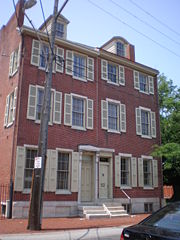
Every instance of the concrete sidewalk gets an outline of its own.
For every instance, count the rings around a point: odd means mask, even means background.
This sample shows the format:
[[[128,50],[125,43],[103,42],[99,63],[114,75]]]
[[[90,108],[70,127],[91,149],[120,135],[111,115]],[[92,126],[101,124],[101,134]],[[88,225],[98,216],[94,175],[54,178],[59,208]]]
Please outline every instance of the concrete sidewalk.
[[[77,229],[99,228],[110,227],[133,225],[139,222],[149,215],[147,214],[142,214],[138,215],[134,215],[126,217],[113,218],[109,219],[106,218],[102,219],[93,219],[89,220],[82,218],[46,218],[42,219],[42,230],[39,232],[49,231]],[[27,219],[3,219],[1,220],[0,221],[0,234],[22,233],[27,233],[32,232],[34,231],[27,230]]]

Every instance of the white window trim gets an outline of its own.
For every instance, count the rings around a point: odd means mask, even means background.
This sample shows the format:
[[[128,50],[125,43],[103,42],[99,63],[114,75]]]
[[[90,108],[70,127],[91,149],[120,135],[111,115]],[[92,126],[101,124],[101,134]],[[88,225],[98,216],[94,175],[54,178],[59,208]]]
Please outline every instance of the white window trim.
[[[68,189],[57,189],[57,171],[58,167],[56,164],[56,189],[55,194],[59,195],[64,194],[69,195],[73,193],[69,190],[71,190],[71,180],[72,164],[72,153],[75,152],[71,149],[57,148],[56,149],[56,153],[57,165],[58,163],[58,153],[60,152],[64,153],[68,153],[71,154],[71,158],[68,160],[70,160],[69,171],[68,185]]]
[[[152,139],[151,132],[151,109],[150,108],[146,108],[141,106],[139,106],[139,109],[145,111],[149,112],[150,117],[149,121],[150,119],[150,124],[149,122],[150,126],[150,135],[143,135],[141,132],[141,137],[147,139]],[[141,125],[142,127],[142,122]]]
[[[120,153],[118,154],[121,159],[121,157],[130,158],[130,177],[129,175],[130,179],[130,185],[122,185],[120,182],[120,188],[123,189],[132,189],[132,185],[131,172],[131,162],[132,154],[124,153]],[[121,182],[121,179],[120,180]]]
[[[144,186],[144,182],[143,185],[143,189],[148,190],[153,190],[154,189],[153,184],[153,168],[152,170],[151,168],[151,173],[152,183],[152,187],[151,185],[147,186]],[[146,160],[150,160],[151,162],[151,166],[152,164],[153,157],[152,156],[142,155],[141,154],[141,158],[144,160],[145,159]],[[144,170],[143,173],[144,175]],[[150,167],[152,168],[152,166]]]
[[[73,63],[72,76],[74,79],[79,80],[85,82],[89,81],[87,79],[87,66],[88,56],[84,54],[76,52],[77,51],[72,51],[73,59]],[[85,59],[85,74],[84,78],[79,78],[81,77],[74,76],[74,55],[78,55],[84,57]]]
[[[134,70],[134,72],[138,72],[139,86],[139,88],[136,88],[134,85],[134,89],[138,90],[139,92],[147,95],[154,95],[154,80],[153,82],[153,92],[151,92],[149,88],[150,82],[149,83],[150,80],[148,79],[153,78],[154,79],[154,77],[150,75],[146,74],[143,73],[138,71]],[[148,91],[146,92],[141,90],[140,87],[140,81],[139,74],[141,73],[147,76],[147,81]],[[133,72],[133,74],[134,79],[135,77]]]
[[[116,55],[122,57],[127,57],[127,46],[129,45],[122,40],[117,40],[116,43]],[[117,54],[117,44],[118,42],[122,43],[124,46],[124,54],[125,52],[124,56],[118,55]]]
[[[83,127],[78,126],[74,126],[72,123],[71,127],[73,129],[78,130],[87,131],[86,124],[86,119],[87,115],[86,117],[87,114],[86,103],[88,99],[86,96],[79,95],[77,94],[71,93],[71,103],[73,98],[73,97],[83,99],[84,103],[83,102],[84,106],[84,118]],[[72,115],[72,112],[71,113]]]

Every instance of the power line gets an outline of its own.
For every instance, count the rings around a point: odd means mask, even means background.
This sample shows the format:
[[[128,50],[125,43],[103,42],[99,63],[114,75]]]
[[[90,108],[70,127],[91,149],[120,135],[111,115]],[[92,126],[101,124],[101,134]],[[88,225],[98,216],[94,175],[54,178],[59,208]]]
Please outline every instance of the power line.
[[[132,0],[129,0],[130,2],[142,11],[144,12],[159,23],[165,27],[179,36],[180,36],[180,33],[179,33],[169,26],[160,20],[156,17],[154,16],[150,13],[144,9]]]
[[[90,0],[88,0],[88,2],[95,6],[97,8],[104,12],[110,16],[123,24],[127,26],[134,31],[143,36],[149,40],[153,42],[157,45],[171,53],[176,56],[180,58],[180,55],[175,52],[171,50],[165,46],[161,44],[155,40],[151,38],[145,34],[141,32],[135,28],[123,21],[121,19],[114,15],[110,12],[106,10]]]
[[[130,15],[133,16],[133,17],[146,25],[159,33],[164,36],[168,39],[177,44],[180,45],[180,42],[177,41],[170,37],[166,34],[159,30],[158,29],[147,22],[143,20],[131,12],[125,8],[119,5],[119,4],[112,0],[108,0],[118,7]]]

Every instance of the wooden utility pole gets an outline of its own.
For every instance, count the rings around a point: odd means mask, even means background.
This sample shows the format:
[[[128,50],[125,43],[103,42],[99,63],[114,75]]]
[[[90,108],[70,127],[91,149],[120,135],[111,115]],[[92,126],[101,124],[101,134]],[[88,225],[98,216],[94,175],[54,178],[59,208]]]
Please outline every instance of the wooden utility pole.
[[[31,191],[30,203],[29,212],[28,224],[27,228],[31,230],[41,230],[42,219],[43,199],[44,178],[45,172],[45,165],[47,150],[48,127],[49,118],[50,114],[51,94],[52,77],[53,63],[55,60],[54,47],[55,43],[56,25],[58,13],[58,6],[59,0],[54,0],[54,8],[53,15],[51,32],[50,39],[50,48],[48,66],[48,71],[46,74],[45,80],[44,95],[41,116],[40,131],[38,145],[38,156],[39,158],[35,160],[35,165],[33,173]]]

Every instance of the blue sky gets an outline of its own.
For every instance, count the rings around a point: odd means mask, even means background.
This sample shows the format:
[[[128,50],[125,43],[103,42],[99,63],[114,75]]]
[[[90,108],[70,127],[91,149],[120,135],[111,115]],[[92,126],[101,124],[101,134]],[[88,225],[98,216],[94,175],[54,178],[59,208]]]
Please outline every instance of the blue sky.
[[[180,78],[179,74],[180,62],[180,0],[69,0],[69,1],[62,13],[65,17],[69,19],[70,23],[68,27],[68,39],[74,41],[95,47],[99,47],[114,36],[121,36],[135,46],[136,61],[143,64],[159,70],[160,73],[164,73],[167,77],[173,80],[174,85],[180,86]],[[7,1],[2,1],[0,11],[0,29],[8,20],[14,10],[12,0],[5,0]],[[26,11],[33,23],[37,28],[42,24],[43,20],[39,0],[37,0],[38,4],[31,9]],[[45,16],[48,17],[53,11],[54,0],[42,0]],[[59,0],[59,8],[63,4],[64,0]],[[29,25],[27,19],[24,24]],[[164,25],[157,21],[155,19],[160,20]]]

